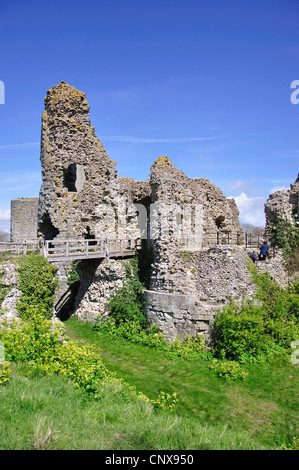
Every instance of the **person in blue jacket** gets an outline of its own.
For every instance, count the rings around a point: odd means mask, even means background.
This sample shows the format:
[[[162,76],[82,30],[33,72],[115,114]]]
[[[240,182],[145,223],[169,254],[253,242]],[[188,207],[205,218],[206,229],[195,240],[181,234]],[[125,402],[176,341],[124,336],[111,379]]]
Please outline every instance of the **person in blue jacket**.
[[[259,249],[260,249],[259,261],[260,260],[265,260],[269,250],[269,246],[267,245],[266,241],[263,241],[263,242]]]

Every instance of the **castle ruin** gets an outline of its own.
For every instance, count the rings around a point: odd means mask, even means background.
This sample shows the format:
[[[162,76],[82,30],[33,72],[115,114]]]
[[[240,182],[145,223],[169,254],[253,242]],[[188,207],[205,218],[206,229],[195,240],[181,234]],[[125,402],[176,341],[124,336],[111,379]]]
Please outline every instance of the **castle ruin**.
[[[109,238],[120,239],[142,239],[152,253],[149,281],[145,294],[145,312],[149,325],[157,324],[167,339],[183,338],[188,334],[195,336],[202,333],[208,336],[217,309],[233,300],[240,301],[254,292],[255,288],[246,265],[247,253],[241,245],[243,234],[239,221],[239,212],[233,199],[227,199],[219,188],[205,178],[188,178],[183,171],[176,168],[168,157],[160,157],[153,163],[149,180],[143,182],[119,176],[116,169],[116,162],[108,156],[89,120],[89,107],[85,94],[62,81],[48,91],[45,100],[45,109],[42,116],[41,149],[42,182],[39,198],[31,201],[31,210],[37,214],[30,227],[24,226],[22,232],[17,229],[21,206],[28,207],[26,214],[30,212],[28,200],[13,201],[15,208],[12,212],[12,237],[15,242],[30,238],[45,240],[90,239]],[[117,287],[122,285],[125,275],[125,270],[121,260],[105,258],[79,261],[80,286],[75,299],[75,313],[81,319],[92,321],[100,314],[107,314],[107,302]],[[65,263],[57,266],[60,279],[60,296],[66,288]]]

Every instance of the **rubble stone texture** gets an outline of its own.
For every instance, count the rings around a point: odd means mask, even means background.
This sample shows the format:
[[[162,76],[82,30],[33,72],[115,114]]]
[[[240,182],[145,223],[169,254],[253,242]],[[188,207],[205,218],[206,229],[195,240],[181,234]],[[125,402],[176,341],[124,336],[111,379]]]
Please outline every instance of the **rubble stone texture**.
[[[2,300],[0,307],[0,320],[9,320],[18,318],[17,308],[17,304],[19,300],[21,293],[19,288],[16,270],[16,265],[11,261],[5,261],[0,264],[0,282],[2,287],[6,290],[4,298]]]
[[[125,266],[119,261],[107,259],[107,260],[91,260],[80,263],[78,271],[81,279],[79,291],[76,300],[75,308],[76,314],[80,320],[93,322],[100,313],[104,318],[109,312],[108,303],[117,289],[122,287],[126,274]]]
[[[186,176],[183,171],[177,169],[167,157],[161,157],[152,165],[150,183],[152,190],[152,200],[156,209],[156,217],[157,223],[151,220],[152,243],[154,248],[155,257],[152,274],[150,289],[184,293],[188,291],[194,292],[194,284],[186,268],[184,261],[193,252],[200,252],[205,248],[224,242],[228,244],[237,244],[241,242],[243,233],[239,223],[239,212],[234,201],[225,198],[221,190],[207,180],[202,178],[191,179]],[[196,265],[192,268],[197,270]]]
[[[293,225],[295,224],[299,225],[299,173],[294,184],[291,184],[289,190],[285,190],[277,191],[271,194],[268,199],[265,205],[266,223],[266,231],[269,232],[277,217],[278,216],[283,218],[287,222]]]

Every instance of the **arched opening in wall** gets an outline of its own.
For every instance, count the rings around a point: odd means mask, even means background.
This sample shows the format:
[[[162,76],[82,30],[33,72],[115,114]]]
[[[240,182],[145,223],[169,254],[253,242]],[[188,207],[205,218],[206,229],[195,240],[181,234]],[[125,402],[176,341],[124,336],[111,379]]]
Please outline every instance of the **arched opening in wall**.
[[[73,164],[69,165],[67,169],[64,170],[64,176],[63,183],[65,188],[70,192],[78,192],[82,191],[86,179],[83,165],[81,165],[73,163]]]
[[[140,231],[141,238],[150,238],[150,213],[151,197],[149,196],[145,196],[141,198],[135,198],[133,201],[135,208],[137,212],[138,223]]]
[[[41,221],[39,229],[41,233],[42,233],[45,240],[53,240],[59,233],[59,231],[53,224],[48,213],[45,213],[42,218]]]

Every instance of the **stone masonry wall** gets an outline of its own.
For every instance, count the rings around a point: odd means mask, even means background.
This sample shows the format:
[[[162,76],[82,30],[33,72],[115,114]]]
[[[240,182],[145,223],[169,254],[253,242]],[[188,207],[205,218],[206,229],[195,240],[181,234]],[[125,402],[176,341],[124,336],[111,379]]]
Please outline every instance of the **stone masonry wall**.
[[[122,287],[126,272],[124,264],[115,260],[106,259],[102,260],[92,260],[80,262],[77,269],[80,275],[81,282],[78,294],[76,298],[75,308],[76,314],[80,320],[94,322],[95,318],[99,315],[105,316],[109,313],[108,304],[116,289]]]
[[[183,257],[178,257],[173,270],[164,272],[164,277],[157,276],[155,284],[155,290],[148,290],[145,294],[146,301],[145,314],[150,325],[157,324],[168,340],[174,340],[177,335],[183,340],[187,334],[195,336],[203,332],[208,340],[216,311],[233,301],[239,303],[255,294],[256,288],[247,266],[249,258],[247,252],[243,247],[235,246],[223,246],[219,245],[197,252],[184,253]],[[165,276],[171,278],[173,288],[171,290],[169,283],[164,278]],[[165,289],[165,281],[168,289]]]
[[[21,199],[11,200],[11,242],[21,242],[25,240],[32,241],[37,239],[37,218],[38,198],[19,198]]]
[[[281,217],[287,222],[293,225],[295,224],[299,225],[299,173],[296,180],[291,186],[289,190],[285,190],[277,191],[271,194],[268,199],[265,205],[266,223],[266,228],[267,232],[270,232],[272,227],[276,220],[277,216]]]
[[[38,222],[40,236],[49,239],[101,238],[106,236],[121,237],[118,210],[120,206],[125,219],[130,220],[129,229],[134,235],[137,223],[136,212],[132,205],[128,203],[125,188],[121,187],[120,181],[117,176],[116,162],[110,159],[96,134],[94,129],[89,120],[89,105],[86,99],[86,95],[65,83],[61,82],[49,90],[45,99],[45,108],[42,118],[41,149],[42,183],[39,199]]]
[[[177,337],[183,340],[189,335],[197,338],[200,334],[204,334],[208,340],[210,336],[210,330],[214,320],[215,310],[215,306],[202,303],[196,300],[195,296],[178,294],[172,294],[161,292],[146,290],[144,293],[146,305],[145,312],[147,318],[148,326],[156,325],[163,333],[167,341],[172,341]]]

